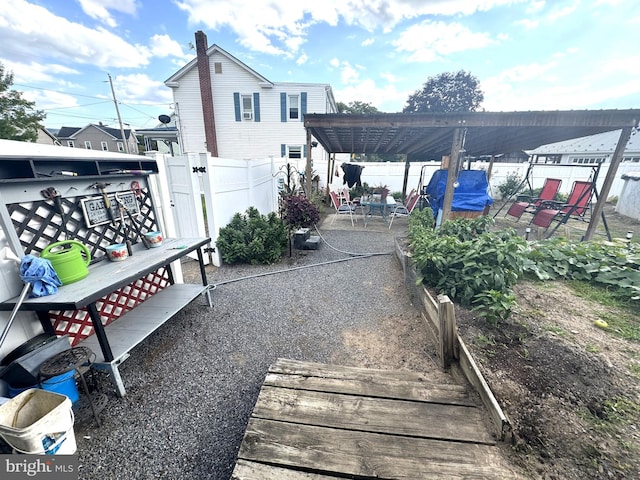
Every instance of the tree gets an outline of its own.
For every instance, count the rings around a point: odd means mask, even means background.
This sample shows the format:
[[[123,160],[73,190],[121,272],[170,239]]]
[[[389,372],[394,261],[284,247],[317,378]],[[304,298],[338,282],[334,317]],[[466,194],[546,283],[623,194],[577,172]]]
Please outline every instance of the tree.
[[[363,114],[369,114],[380,113],[380,111],[374,106],[369,103],[367,103],[360,101],[351,101],[348,105],[341,102],[337,102],[338,113]]]
[[[35,142],[37,140],[38,130],[41,126],[41,122],[46,116],[42,110],[35,110],[35,103],[24,99],[21,92],[9,89],[13,84],[13,73],[5,71],[4,65],[0,62],[0,138],[4,139]]]
[[[421,90],[417,90],[414,94],[410,95],[402,113],[440,113],[474,111],[478,108],[484,99],[484,94],[480,88],[478,79],[465,71],[461,70],[455,73],[446,72],[434,77],[429,77]]]

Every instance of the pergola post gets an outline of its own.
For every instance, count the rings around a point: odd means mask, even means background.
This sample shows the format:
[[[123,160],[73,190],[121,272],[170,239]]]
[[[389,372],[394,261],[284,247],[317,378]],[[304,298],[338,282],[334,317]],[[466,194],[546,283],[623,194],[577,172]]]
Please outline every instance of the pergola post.
[[[457,176],[458,164],[460,152],[463,146],[462,144],[464,137],[463,132],[463,128],[456,128],[454,131],[450,159],[448,167],[448,171],[445,194],[443,201],[442,216],[442,222],[448,220],[451,212],[453,196],[454,194],[454,183],[456,182]]]
[[[306,159],[305,175],[306,189],[305,187],[307,197],[310,198],[311,196],[311,189],[312,181],[311,183],[312,165],[312,160],[311,133],[309,129],[306,129],[306,148],[307,152]]]

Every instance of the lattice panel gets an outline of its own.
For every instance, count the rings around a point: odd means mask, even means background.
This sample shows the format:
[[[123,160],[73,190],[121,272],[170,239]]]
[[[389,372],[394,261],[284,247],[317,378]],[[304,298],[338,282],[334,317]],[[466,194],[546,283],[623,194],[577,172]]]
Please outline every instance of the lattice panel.
[[[169,278],[167,269],[163,267],[155,272],[133,282],[125,287],[106,296],[96,302],[96,307],[100,315],[101,323],[105,326],[114,321],[143,302],[148,298],[169,285]],[[50,311],[49,316],[57,335],[69,335],[73,346],[94,333],[92,323],[87,309],[67,311]]]
[[[92,257],[92,262],[98,261],[105,258],[105,249],[109,244],[124,242],[124,231],[119,220],[115,222],[99,225],[90,229],[86,227],[82,209],[81,200],[89,196],[97,196],[93,190],[90,194],[72,197],[65,194],[60,198],[64,214],[60,215],[52,201],[43,199],[30,202],[8,204],[7,208],[25,254],[37,254],[52,243],[65,240],[77,240],[88,247]],[[154,214],[152,199],[147,189],[141,189],[137,198],[140,212],[135,218],[142,232],[159,230]],[[126,219],[126,223],[129,227],[129,237],[133,245],[142,241]]]

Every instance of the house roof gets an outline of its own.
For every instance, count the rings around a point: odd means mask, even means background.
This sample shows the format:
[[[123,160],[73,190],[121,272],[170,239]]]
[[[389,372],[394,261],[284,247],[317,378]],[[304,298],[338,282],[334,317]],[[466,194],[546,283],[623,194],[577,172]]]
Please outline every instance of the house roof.
[[[543,145],[529,152],[531,154],[537,155],[552,154],[587,153],[596,153],[608,154],[612,153],[615,149],[622,130],[613,130],[606,132],[589,136],[576,138],[564,141]],[[640,135],[633,132],[624,151],[640,152]]]
[[[206,54],[210,57],[216,52],[222,55],[232,62],[236,64],[257,78],[259,81],[268,85],[272,85],[274,84],[257,72],[217,45],[213,44],[207,49]],[[174,83],[179,81],[182,77],[193,69],[197,67],[197,57],[196,57],[184,66],[165,81],[165,85],[172,87]]]
[[[61,127],[58,133],[58,138],[63,139],[71,139],[76,138],[78,134],[87,129],[93,127],[100,130],[111,137],[116,140],[122,140],[122,135],[120,129],[109,127],[103,125],[95,124],[89,124],[83,127]],[[130,138],[132,131],[131,129],[124,129],[125,138]]]
[[[530,150],[546,144],[616,130],[625,127],[636,127],[640,119],[640,110],[607,110],[504,112],[470,112],[419,114],[386,113],[382,114],[305,114],[304,125],[329,153],[397,153],[414,155],[426,159],[438,159],[451,153],[454,133],[457,129],[463,128],[465,154],[472,156],[490,155],[513,152],[519,150]]]

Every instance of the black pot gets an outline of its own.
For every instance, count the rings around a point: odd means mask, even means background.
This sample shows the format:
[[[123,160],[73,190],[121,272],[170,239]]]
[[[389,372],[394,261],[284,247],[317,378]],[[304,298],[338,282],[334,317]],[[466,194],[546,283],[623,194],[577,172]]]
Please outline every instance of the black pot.
[[[8,365],[15,360],[39,348],[56,339],[58,336],[47,333],[42,333],[28,340],[13,350],[1,360],[0,366],[4,366]]]

